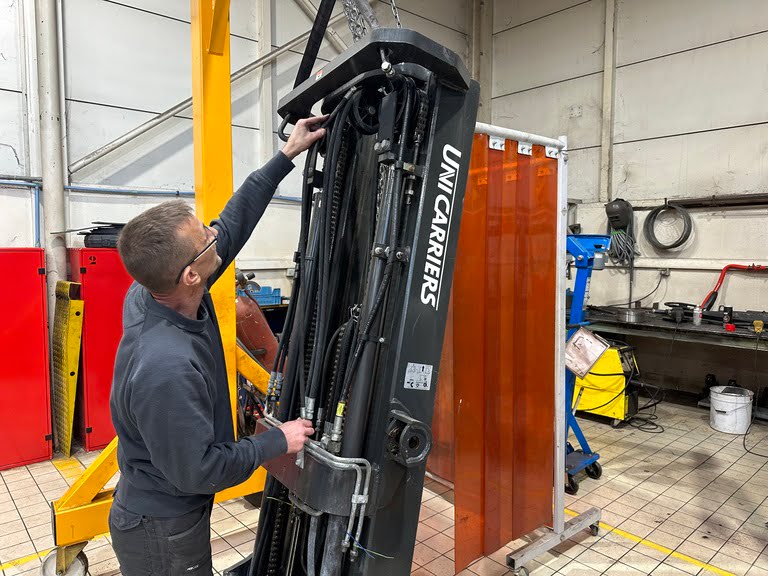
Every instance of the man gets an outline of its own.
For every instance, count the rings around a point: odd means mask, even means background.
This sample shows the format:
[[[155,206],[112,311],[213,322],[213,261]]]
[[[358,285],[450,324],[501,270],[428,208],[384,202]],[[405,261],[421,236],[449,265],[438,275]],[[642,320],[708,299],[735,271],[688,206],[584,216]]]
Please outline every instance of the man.
[[[224,354],[209,288],[237,256],[264,212],[280,181],[293,169],[293,159],[325,134],[319,124],[326,118],[299,120],[284,148],[261,169],[252,173],[210,226],[205,226],[182,200],[161,204],[130,220],[122,232],[117,246],[127,270],[136,281],[126,295],[123,314],[124,333],[117,353],[111,399],[112,419],[119,439],[118,460],[121,473],[109,519],[114,549],[124,576],[151,575],[211,575],[210,516],[214,493],[245,481],[260,464],[282,454],[299,452],[313,431],[310,421],[295,420],[255,437],[246,437],[235,443]]]

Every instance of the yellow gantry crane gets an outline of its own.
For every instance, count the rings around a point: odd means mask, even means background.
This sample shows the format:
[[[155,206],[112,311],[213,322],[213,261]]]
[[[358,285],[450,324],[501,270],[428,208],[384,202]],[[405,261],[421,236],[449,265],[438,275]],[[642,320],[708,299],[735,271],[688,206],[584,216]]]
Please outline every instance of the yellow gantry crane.
[[[231,118],[229,0],[191,0],[194,159],[196,214],[202,221],[208,222],[217,216],[233,193]],[[108,517],[113,491],[104,487],[118,470],[117,457],[117,438],[115,438],[67,491],[52,507],[53,534],[56,547],[56,572],[63,575],[90,539],[108,532]],[[269,374],[244,351],[237,346],[236,331],[234,263],[232,264],[211,291],[218,317],[227,366],[234,427],[237,431],[237,372],[265,393]],[[216,501],[224,501],[263,490],[266,473],[261,467],[245,483],[216,494]]]

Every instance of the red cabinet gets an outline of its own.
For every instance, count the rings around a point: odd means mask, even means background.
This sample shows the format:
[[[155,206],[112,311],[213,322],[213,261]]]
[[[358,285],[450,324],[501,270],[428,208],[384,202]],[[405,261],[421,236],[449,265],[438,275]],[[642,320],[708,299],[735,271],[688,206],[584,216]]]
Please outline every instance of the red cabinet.
[[[78,248],[70,250],[71,280],[82,284],[81,295],[84,302],[83,327],[80,375],[76,405],[76,431],[87,451],[103,448],[114,438],[115,434],[111,421],[109,402],[116,351],[122,335],[122,310],[124,298],[132,280],[124,267],[116,249],[108,248]]]
[[[0,371],[0,469],[4,469],[50,459],[52,454],[51,415],[46,292],[44,250],[36,248],[0,248],[0,265],[4,278],[0,285],[0,299],[4,312],[0,328],[0,357],[2,364]]]

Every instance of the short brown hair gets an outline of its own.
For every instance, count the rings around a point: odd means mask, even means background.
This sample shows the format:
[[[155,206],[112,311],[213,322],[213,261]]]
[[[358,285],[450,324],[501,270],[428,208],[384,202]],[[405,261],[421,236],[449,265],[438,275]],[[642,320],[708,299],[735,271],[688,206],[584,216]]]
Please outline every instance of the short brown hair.
[[[118,249],[122,260],[129,274],[139,283],[152,292],[163,293],[170,291],[175,287],[178,274],[184,264],[193,258],[196,248],[193,242],[180,233],[183,226],[195,217],[192,210],[183,200],[172,200],[149,209],[130,220],[121,231],[118,241]]]

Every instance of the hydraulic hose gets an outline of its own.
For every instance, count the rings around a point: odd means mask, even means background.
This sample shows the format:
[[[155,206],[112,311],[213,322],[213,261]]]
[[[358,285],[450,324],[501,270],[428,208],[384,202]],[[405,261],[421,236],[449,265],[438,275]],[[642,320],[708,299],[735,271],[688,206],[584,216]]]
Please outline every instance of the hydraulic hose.
[[[323,237],[319,245],[321,250],[317,262],[319,286],[317,301],[318,315],[317,329],[315,339],[315,349],[310,366],[310,384],[308,398],[313,400],[318,398],[321,377],[323,352],[325,348],[328,330],[328,287],[330,276],[331,230],[331,213],[332,195],[335,187],[333,185],[337,176],[336,170],[343,139],[343,131],[354,100],[350,98],[345,100],[344,107],[337,117],[330,135],[331,145],[330,149],[329,160],[324,171],[324,193],[321,201],[319,226],[323,231]]]

